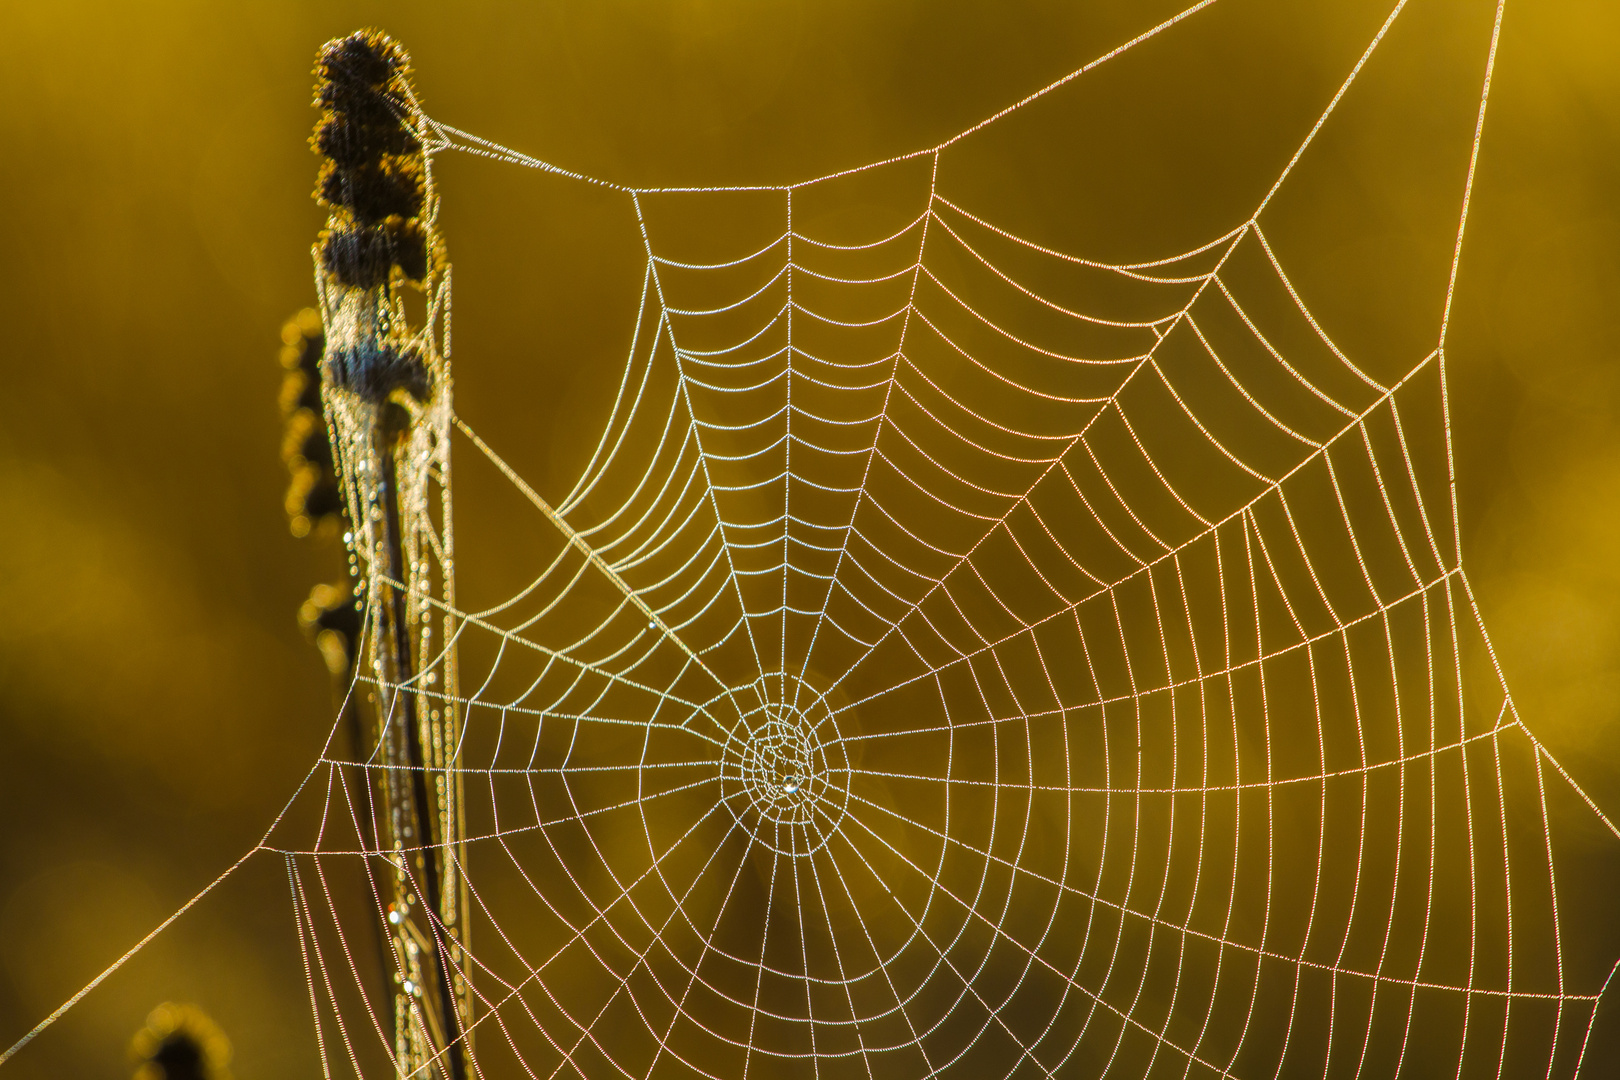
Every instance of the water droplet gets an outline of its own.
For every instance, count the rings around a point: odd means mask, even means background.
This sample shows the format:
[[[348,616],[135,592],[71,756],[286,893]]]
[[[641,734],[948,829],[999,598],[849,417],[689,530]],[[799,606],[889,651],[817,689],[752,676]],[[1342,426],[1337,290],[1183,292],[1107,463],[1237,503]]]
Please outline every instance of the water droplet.
[[[800,778],[796,777],[791,777],[783,786],[784,793],[791,794],[797,792],[800,786]]]

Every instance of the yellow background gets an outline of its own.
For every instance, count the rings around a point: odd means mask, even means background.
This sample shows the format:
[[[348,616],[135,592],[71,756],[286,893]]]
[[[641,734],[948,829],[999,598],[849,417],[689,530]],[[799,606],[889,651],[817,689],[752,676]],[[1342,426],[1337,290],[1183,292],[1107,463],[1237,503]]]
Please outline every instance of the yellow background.
[[[589,3],[4,3],[0,7],[0,938],[0,1044],[8,1045],[255,843],[319,751],[333,714],[325,671],[293,620],[310,585],[341,573],[341,549],[289,536],[282,510],[277,351],[281,321],[313,300],[308,247],[323,217],[310,199],[310,61],[322,40],[373,23],[411,49],[425,106],[436,118],[581,171],[635,184],[790,181],[931,145],[1061,75],[1175,10],[1126,0],[1092,4],[609,0]],[[1465,563],[1523,718],[1611,816],[1620,806],[1620,84],[1620,9],[1602,0],[1509,0],[1448,349]],[[1212,237],[1242,220],[1389,10],[1382,1],[1223,0],[1152,45],[1133,83],[1097,83],[987,146],[965,177],[1009,223],[1039,238],[1145,258]],[[477,428],[500,429],[524,473],[545,493],[567,490],[603,402],[597,378],[622,358],[643,257],[624,199],[505,166],[452,157],[438,166],[445,239],[456,270],[457,409]],[[1436,333],[1471,115],[1493,8],[1480,0],[1414,0],[1334,129],[1329,127],[1275,225],[1329,328],[1360,347]],[[249,865],[5,1068],[15,1077],[118,1076],[128,1039],[159,1000],[196,1001],[229,1032],[241,1080],[319,1074],[283,867],[268,858]],[[1009,161],[1046,162],[1045,173],[993,168],[998,144]],[[1332,178],[1334,200],[1309,197]]]

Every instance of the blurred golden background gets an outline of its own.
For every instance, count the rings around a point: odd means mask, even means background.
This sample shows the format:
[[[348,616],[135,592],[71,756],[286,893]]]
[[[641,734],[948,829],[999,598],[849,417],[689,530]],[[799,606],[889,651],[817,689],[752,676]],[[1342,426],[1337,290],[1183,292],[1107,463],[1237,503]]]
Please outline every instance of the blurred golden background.
[[[1167,3],[943,3],[924,0],[602,0],[596,3],[102,3],[0,4],[0,194],[4,195],[0,439],[0,1045],[9,1045],[253,845],[304,776],[333,722],[327,672],[294,620],[311,586],[342,573],[341,548],[290,536],[283,510],[277,351],[282,321],[314,300],[308,247],[324,216],[312,202],[310,63],[321,42],[366,24],[382,27],[411,49],[426,110],[443,121],[588,174],[636,184],[787,182],[931,145],[1046,84],[1177,10]],[[1602,0],[1508,1],[1448,348],[1465,564],[1523,719],[1611,817],[1620,807],[1620,556],[1620,10]],[[957,181],[1026,236],[1105,257],[1151,257],[1219,235],[1247,215],[1389,11],[1383,1],[1222,0],[1149,45],[1117,82],[1106,68],[1045,115],[985,139]],[[456,288],[457,408],[546,493],[565,491],[582,464],[628,335],[645,256],[624,200],[583,185],[470,158],[446,157],[436,167]],[[1414,0],[1336,128],[1330,126],[1270,222],[1315,309],[1355,352],[1436,333],[1493,5],[1477,0]],[[226,1031],[240,1080],[319,1075],[283,866],[265,858],[235,876],[5,1067],[18,1078],[123,1076],[129,1039],[159,1001],[196,1002]]]

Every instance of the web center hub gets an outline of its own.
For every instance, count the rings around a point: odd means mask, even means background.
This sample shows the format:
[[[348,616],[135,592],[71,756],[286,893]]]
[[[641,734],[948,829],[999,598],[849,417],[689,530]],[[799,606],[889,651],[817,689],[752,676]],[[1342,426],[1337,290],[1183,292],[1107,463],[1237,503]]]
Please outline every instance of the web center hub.
[[[722,801],[755,841],[785,856],[804,856],[820,849],[835,834],[848,808],[851,761],[832,714],[818,695],[804,694],[804,703],[766,702],[744,714],[731,732],[722,755]]]

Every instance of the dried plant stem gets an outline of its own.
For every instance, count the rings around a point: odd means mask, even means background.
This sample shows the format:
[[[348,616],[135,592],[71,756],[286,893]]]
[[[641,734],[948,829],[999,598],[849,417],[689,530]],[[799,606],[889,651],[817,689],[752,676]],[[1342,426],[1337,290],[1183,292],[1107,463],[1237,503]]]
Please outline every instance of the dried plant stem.
[[[378,658],[393,666],[387,683],[393,687],[393,700],[382,714],[384,724],[397,720],[403,731],[417,845],[423,905],[433,921],[442,910],[442,859],[445,847],[434,840],[439,830],[435,826],[417,708],[411,640],[407,620],[407,596],[403,586],[405,570],[395,459],[398,438],[386,423],[378,423],[374,431],[375,461],[380,471],[376,491],[382,514],[382,590],[388,601],[376,603]],[[441,1048],[451,1080],[465,1080],[467,1074],[461,1026],[441,932],[429,924],[441,1031]]]

